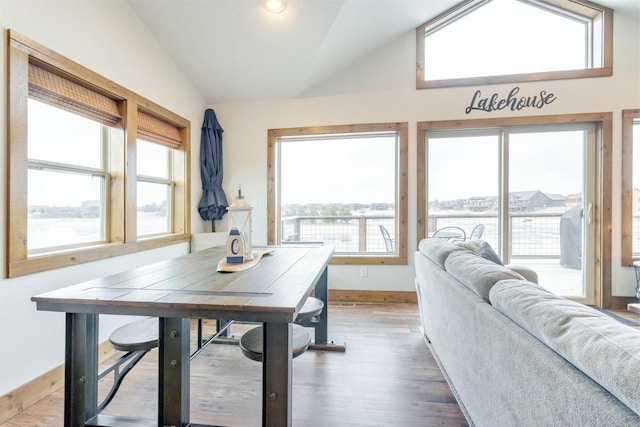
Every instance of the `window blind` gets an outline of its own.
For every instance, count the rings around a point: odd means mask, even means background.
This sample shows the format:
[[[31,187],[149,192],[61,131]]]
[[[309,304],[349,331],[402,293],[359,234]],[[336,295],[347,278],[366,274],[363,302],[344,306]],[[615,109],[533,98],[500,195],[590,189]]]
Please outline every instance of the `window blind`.
[[[164,120],[158,118],[142,110],[138,110],[138,138],[142,139],[175,149],[180,148],[182,144],[182,138],[180,128]]]
[[[42,102],[88,118],[109,126],[117,125],[122,120],[118,101],[63,77],[50,71],[33,64],[29,64],[28,78],[29,82],[29,96]]]

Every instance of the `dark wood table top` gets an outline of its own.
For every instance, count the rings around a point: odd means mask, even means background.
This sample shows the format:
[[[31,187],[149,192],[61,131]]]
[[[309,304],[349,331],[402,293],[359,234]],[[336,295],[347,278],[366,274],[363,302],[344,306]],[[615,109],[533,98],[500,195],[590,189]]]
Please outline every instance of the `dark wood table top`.
[[[32,297],[39,310],[67,312],[139,315],[163,317],[221,318],[267,322],[292,322],[318,279],[322,275],[332,256],[333,247],[276,247],[264,248],[272,252],[263,257],[257,265],[245,271],[230,273],[217,272],[218,261],[225,257],[225,247],[215,247],[176,258],[170,259],[109,276],[88,281]]]

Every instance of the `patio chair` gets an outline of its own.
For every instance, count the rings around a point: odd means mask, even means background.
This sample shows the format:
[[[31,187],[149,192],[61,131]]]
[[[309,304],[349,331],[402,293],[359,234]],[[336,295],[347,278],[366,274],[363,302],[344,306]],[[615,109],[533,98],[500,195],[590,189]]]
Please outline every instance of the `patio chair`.
[[[393,252],[393,241],[387,229],[383,225],[379,225],[380,230],[382,234],[385,244],[387,253],[388,252]]]
[[[484,232],[485,227],[484,224],[477,224],[472,230],[469,236],[469,240],[480,240]]]
[[[450,242],[455,241],[462,241],[466,240],[466,235],[465,231],[461,228],[456,226],[447,226],[439,229],[434,232],[431,236],[431,238],[441,238],[449,240]]]

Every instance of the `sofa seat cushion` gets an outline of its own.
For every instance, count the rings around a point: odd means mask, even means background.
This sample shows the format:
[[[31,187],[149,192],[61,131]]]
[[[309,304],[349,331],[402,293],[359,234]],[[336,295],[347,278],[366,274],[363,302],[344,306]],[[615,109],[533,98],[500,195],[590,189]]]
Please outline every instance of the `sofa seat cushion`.
[[[452,253],[446,258],[445,265],[445,270],[472,291],[488,302],[490,288],[500,281],[507,279],[517,279],[524,280],[522,276],[506,267],[497,264],[468,251],[461,250]]]
[[[640,331],[625,325],[589,307],[553,294],[537,286],[523,282],[516,286],[508,280],[497,284],[490,290],[490,302],[496,309],[544,343],[607,390],[640,416]]]
[[[430,238],[424,239],[419,243],[419,250],[421,253],[444,269],[445,260],[453,252],[465,250],[465,248],[454,245],[450,243],[445,239],[437,238]]]

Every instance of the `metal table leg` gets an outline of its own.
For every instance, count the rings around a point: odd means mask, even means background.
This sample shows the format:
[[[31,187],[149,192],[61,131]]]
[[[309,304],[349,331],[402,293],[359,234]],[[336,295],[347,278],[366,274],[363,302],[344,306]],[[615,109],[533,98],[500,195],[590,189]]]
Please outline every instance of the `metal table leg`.
[[[264,323],[263,332],[263,360],[262,364],[263,372],[262,419],[262,427],[288,427],[292,425],[292,323]]]
[[[326,267],[315,285],[315,296],[324,303],[324,308],[318,317],[318,321],[315,326],[315,344],[327,344],[328,340],[328,274],[328,270]]]
[[[318,322],[311,325],[315,328],[315,335],[314,342],[308,347],[313,350],[319,350],[345,352],[346,350],[346,345],[340,345],[328,341],[328,270],[326,266],[321,276],[318,280],[315,286],[315,296],[324,303],[324,308],[318,317]]]
[[[65,345],[65,357],[64,422],[66,427],[84,426],[86,421],[95,417],[97,413],[97,379],[98,357],[98,314],[66,313]]]
[[[189,319],[175,318],[159,318],[159,340],[158,411],[158,424],[164,426],[184,426],[189,424],[189,416],[190,406],[189,402],[190,376],[190,324]]]

